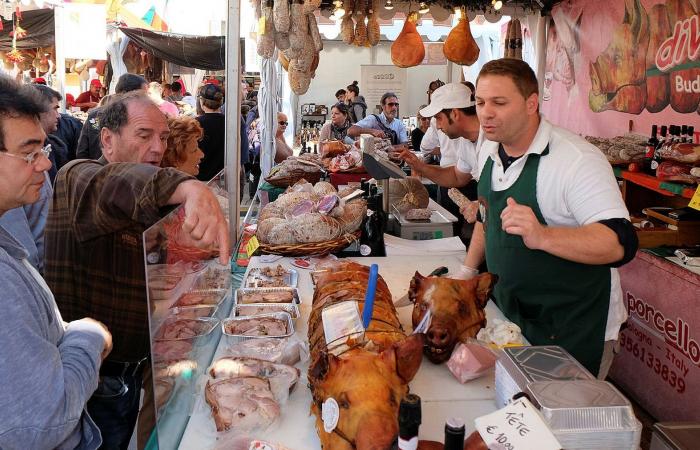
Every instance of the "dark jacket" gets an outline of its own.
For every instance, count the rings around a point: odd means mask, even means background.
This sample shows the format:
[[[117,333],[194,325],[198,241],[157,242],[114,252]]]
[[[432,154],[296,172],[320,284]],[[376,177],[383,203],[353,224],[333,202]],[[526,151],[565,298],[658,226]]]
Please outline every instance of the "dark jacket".
[[[68,159],[72,160],[76,158],[76,152],[80,135],[83,125],[82,121],[68,114],[62,113],[59,118],[57,131],[52,134],[58,137],[66,144],[68,155]]]
[[[365,98],[361,94],[353,99],[349,109],[350,117],[353,123],[355,123],[365,118],[366,114],[367,106]]]
[[[76,151],[76,157],[80,159],[90,159],[97,160],[102,156],[102,152],[101,148],[99,123],[97,119],[98,114],[101,109],[101,107],[91,109],[88,113],[88,117],[83,125],[78,142],[78,145]]]

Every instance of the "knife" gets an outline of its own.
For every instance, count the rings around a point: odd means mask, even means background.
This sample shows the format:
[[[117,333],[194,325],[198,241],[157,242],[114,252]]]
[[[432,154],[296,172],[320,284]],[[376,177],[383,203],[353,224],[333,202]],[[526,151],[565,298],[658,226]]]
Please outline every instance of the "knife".
[[[395,307],[399,307],[411,305],[412,303],[409,298],[407,293],[405,294],[394,303]],[[449,269],[444,266],[440,266],[431,272],[427,277],[435,276],[439,277],[444,275],[448,273]]]

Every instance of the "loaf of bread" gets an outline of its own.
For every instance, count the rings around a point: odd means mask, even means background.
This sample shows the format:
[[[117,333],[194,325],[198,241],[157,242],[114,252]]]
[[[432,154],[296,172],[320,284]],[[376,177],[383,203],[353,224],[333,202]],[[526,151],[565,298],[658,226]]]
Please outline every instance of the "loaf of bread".
[[[338,220],[328,216],[323,215],[319,213],[311,213],[296,217],[289,221],[289,225],[292,230],[297,241],[301,243],[310,243],[327,241],[337,238],[344,232]]]

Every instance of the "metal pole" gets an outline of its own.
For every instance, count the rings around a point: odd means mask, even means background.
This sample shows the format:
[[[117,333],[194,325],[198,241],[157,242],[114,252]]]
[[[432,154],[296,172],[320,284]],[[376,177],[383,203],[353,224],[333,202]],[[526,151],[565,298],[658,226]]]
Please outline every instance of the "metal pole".
[[[54,4],[54,25],[55,29],[54,33],[56,69],[57,86],[51,86],[60,93],[62,100],[61,104],[62,112],[66,112],[65,95],[65,54],[63,34],[63,23],[64,11],[63,2],[62,0],[58,3]]]
[[[240,54],[239,50],[240,34],[240,0],[228,0],[228,7],[226,45],[226,126],[225,143],[226,147],[225,168],[226,183],[229,199],[229,210],[230,240],[232,246],[236,244],[239,231],[240,211],[239,191],[240,163],[240,89],[241,85],[240,76]]]

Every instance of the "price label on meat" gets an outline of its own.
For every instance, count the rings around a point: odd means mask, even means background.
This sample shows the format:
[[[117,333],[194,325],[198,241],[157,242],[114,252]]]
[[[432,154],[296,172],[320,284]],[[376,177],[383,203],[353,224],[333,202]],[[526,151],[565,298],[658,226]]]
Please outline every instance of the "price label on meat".
[[[353,337],[357,337],[363,333],[364,329],[361,317],[360,318],[358,303],[355,301],[348,301],[324,308],[322,312],[322,317],[324,333],[327,346],[330,351],[335,354],[341,352],[347,339]]]
[[[526,398],[522,398],[489,415],[480,417],[475,420],[476,429],[488,447],[510,450],[560,450],[562,447],[531,403]]]
[[[246,249],[248,257],[252,256],[259,246],[260,245],[258,240],[256,236],[252,236],[249,240],[246,246]]]
[[[700,210],[700,186],[698,186],[689,204],[690,207],[696,209],[696,210]]]

